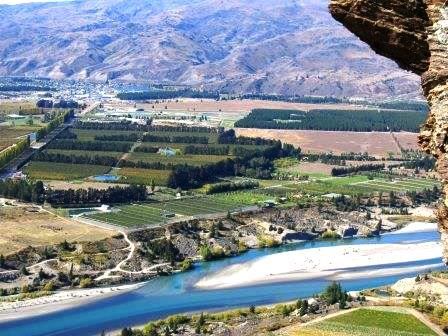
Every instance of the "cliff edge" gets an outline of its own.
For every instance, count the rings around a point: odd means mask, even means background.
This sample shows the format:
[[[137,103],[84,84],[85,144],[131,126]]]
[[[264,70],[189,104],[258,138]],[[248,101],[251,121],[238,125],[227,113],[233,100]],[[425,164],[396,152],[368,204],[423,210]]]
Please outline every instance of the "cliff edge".
[[[439,226],[442,236],[445,260],[448,258],[448,128],[448,1],[442,0],[331,0],[330,7],[331,14],[362,40],[367,43],[378,53],[394,60],[403,68],[421,76],[423,90],[431,107],[431,111],[425,124],[422,128],[419,140],[421,148],[426,152],[435,156],[437,160],[437,169],[440,174],[444,188],[444,196],[438,210]]]

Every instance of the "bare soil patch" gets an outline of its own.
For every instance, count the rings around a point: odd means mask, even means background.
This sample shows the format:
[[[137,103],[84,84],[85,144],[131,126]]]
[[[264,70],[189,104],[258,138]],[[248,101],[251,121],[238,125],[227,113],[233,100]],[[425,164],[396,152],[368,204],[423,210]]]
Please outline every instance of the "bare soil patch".
[[[417,133],[403,132],[394,133],[395,136],[400,145],[405,149],[410,149],[417,150],[419,149],[418,142],[418,135]]]
[[[259,137],[271,139],[277,139],[300,147],[305,152],[317,153],[322,152],[332,152],[337,154],[347,152],[361,153],[365,152],[378,157],[386,157],[389,152],[396,154],[401,151],[390,133],[384,132],[344,132],[322,131],[298,130],[279,130],[257,129],[236,129],[237,135],[242,136]],[[412,133],[402,134],[408,141],[401,143],[404,148],[412,148],[417,146],[417,134]],[[415,144],[412,137],[414,137]]]

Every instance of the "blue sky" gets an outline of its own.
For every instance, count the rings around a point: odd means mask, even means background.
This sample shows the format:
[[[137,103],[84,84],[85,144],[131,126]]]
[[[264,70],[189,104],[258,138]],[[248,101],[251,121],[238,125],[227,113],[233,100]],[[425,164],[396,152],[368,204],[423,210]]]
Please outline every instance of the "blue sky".
[[[0,0],[0,4],[6,4],[11,5],[23,3],[38,2],[51,2],[62,1],[66,1],[64,0]]]

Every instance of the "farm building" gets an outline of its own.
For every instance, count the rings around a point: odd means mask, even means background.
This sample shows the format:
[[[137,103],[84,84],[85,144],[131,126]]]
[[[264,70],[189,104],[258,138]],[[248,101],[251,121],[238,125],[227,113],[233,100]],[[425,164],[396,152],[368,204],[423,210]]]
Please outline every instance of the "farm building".
[[[164,148],[160,148],[158,152],[160,154],[167,157],[171,157],[176,155],[176,150],[168,147]]]

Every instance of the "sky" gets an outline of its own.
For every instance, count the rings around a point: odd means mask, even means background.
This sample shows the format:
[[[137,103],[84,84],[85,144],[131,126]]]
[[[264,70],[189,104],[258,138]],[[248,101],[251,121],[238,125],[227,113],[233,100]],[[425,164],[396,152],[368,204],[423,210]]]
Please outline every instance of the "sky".
[[[11,5],[23,3],[40,2],[53,2],[62,1],[60,0],[0,0],[0,4],[4,4]],[[63,1],[65,0],[61,0]]]

